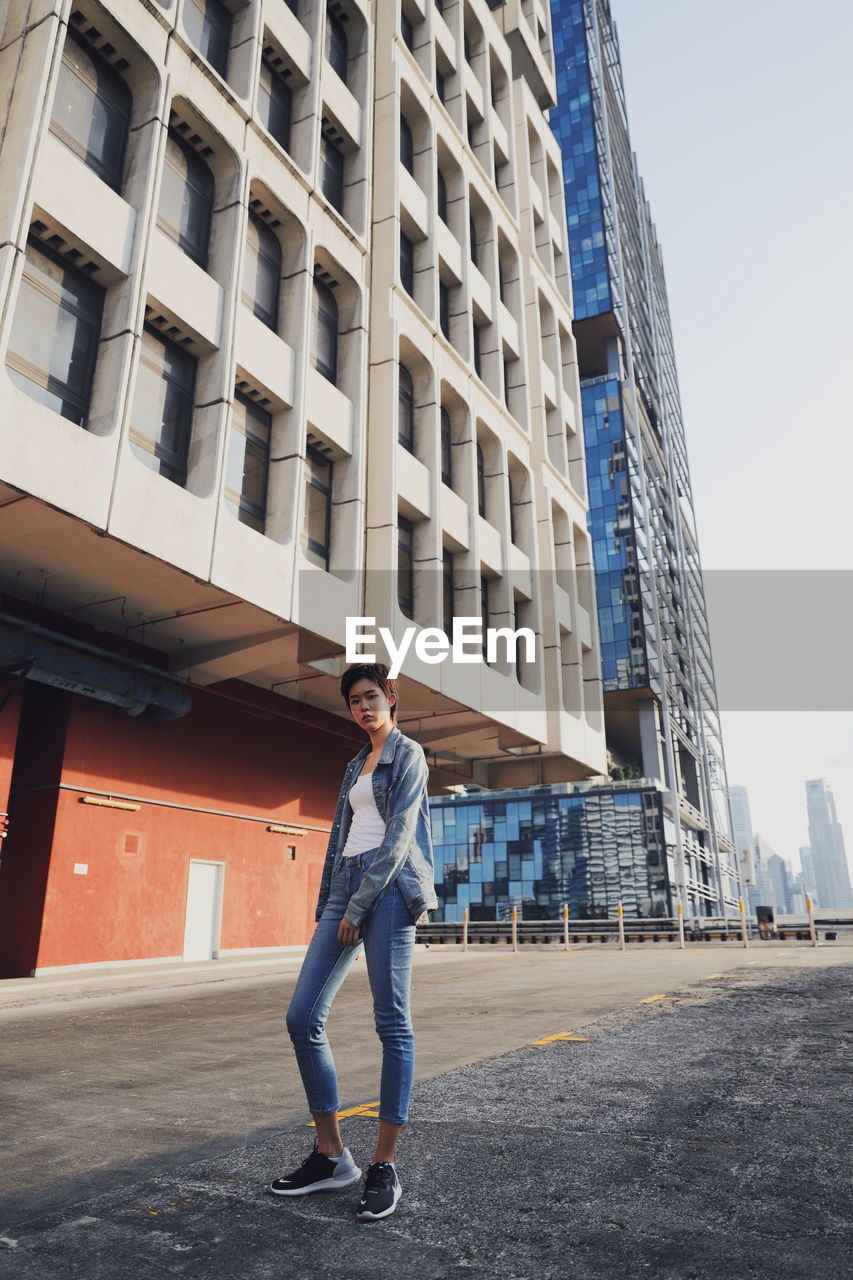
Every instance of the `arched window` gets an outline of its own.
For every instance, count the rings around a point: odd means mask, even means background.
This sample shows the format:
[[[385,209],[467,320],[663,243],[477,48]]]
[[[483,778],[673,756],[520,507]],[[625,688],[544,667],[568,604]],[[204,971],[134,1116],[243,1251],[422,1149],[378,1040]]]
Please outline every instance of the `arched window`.
[[[398,514],[398,603],[402,612],[410,618],[414,617],[414,529],[412,521]]]
[[[343,214],[344,204],[344,192],[345,158],[343,153],[331,138],[323,134],[321,138],[321,151],[320,155],[321,169],[320,176],[322,192],[337,211]]]
[[[448,221],[448,198],[446,181],[440,167],[437,170],[437,209],[438,215],[446,225]]]
[[[337,384],[338,368],[338,309],[336,300],[330,288],[315,277],[313,284],[313,326],[314,344],[312,356],[315,368],[333,384]]]
[[[262,322],[275,331],[278,323],[279,292],[282,275],[282,258],[280,245],[275,233],[250,211],[247,232],[246,253],[243,276],[242,300]]]
[[[442,568],[442,579],[443,629],[448,637],[452,636],[454,609],[454,578],[453,555],[445,545],[443,549]]]
[[[69,262],[46,251],[40,243],[31,241],[27,244],[24,268],[6,358],[7,371],[12,382],[29,396],[77,425],[85,426],[90,400],[100,333],[104,295],[104,289]]]
[[[400,236],[400,276],[401,282],[410,296],[414,296],[414,243],[401,229]]]
[[[345,83],[347,79],[348,45],[346,30],[341,20],[331,10],[327,8],[326,45],[326,58],[341,80]]]
[[[187,30],[193,43],[205,59],[225,78],[227,70],[228,54],[231,39],[231,14],[222,0],[189,0],[184,9],[184,16]]]
[[[410,452],[414,454],[414,390],[412,377],[405,365],[399,362],[398,369],[398,439],[400,444]]]
[[[410,174],[414,175],[414,146],[412,130],[405,116],[401,114],[400,119],[400,158],[401,162]]]
[[[510,537],[512,544],[519,545],[517,514],[516,510],[518,501],[517,487],[511,472],[507,476],[508,478],[509,517],[510,523]]]
[[[201,266],[206,269],[214,193],[214,179],[208,167],[196,152],[177,135],[170,132],[167,140],[157,220],[158,226],[182,248],[184,252]]]
[[[50,129],[101,178],[117,191],[121,190],[132,103],[131,93],[120,74],[70,30],[64,46]]]
[[[267,490],[272,416],[248,398],[237,391],[233,403],[229,431],[229,446],[225,482],[226,501],[238,520],[263,534],[267,505]]]
[[[264,58],[261,64],[258,97],[258,113],[263,124],[267,131],[284,150],[289,150],[292,113],[292,90],[284,78],[273,65]]]
[[[485,471],[483,450],[479,443],[476,445],[477,465],[477,483],[478,511],[480,516],[485,517],[486,513],[485,488]]]
[[[450,415],[446,408],[442,406],[440,412],[441,465],[441,479],[448,487],[452,487],[452,455],[451,422]]]
[[[146,327],[143,332],[134,401],[131,418],[130,439],[132,452],[148,467],[179,486],[185,486],[192,427],[197,361],[190,353],[155,330]]]

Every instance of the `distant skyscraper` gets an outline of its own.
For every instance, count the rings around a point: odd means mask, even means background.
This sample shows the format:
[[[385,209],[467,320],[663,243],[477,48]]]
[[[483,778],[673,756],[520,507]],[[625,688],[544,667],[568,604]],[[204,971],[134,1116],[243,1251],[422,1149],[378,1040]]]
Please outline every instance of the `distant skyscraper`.
[[[577,339],[604,693],[606,738],[614,763],[631,776],[652,780],[662,793],[669,881],[688,911],[711,915],[737,910],[739,887],[735,846],[729,834],[725,767],[672,335],[661,252],[630,142],[617,36],[607,0],[555,0],[551,7],[559,104],[549,119],[562,148]]]
[[[815,906],[820,905],[817,891],[813,857],[810,846],[800,846],[799,853],[802,870],[800,880],[804,892],[808,892]]]
[[[774,853],[769,856],[767,863],[767,868],[774,892],[774,902],[779,912],[792,913],[792,887],[786,862],[778,854]]]
[[[837,818],[834,796],[825,778],[806,781],[806,791],[810,844],[817,897],[820,907],[853,908],[853,896],[842,831]]]
[[[754,839],[753,854],[754,882],[748,889],[748,894],[750,909],[753,913],[758,905],[773,906],[778,910],[785,910],[784,903],[779,903],[777,890],[770,872],[770,860],[778,856],[763,836],[757,832]]]
[[[753,849],[754,851],[754,840],[747,788],[740,786],[729,786],[729,804],[733,838],[735,843],[742,884],[746,887],[755,884]]]

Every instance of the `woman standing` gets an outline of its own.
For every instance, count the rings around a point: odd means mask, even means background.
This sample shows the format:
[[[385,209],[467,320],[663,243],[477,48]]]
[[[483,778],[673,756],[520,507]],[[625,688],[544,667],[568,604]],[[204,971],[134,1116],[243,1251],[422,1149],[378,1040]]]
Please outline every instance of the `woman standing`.
[[[376,1029],[383,1045],[378,1138],[357,1215],[363,1221],[392,1215],[402,1192],[394,1162],[400,1132],[407,1119],[414,1067],[414,1044],[409,1008],[409,998],[416,920],[438,905],[433,882],[433,861],[427,794],[428,768],[422,747],[396,727],[398,693],[385,665],[349,666],[341,681],[341,694],[353,717],[370,739],[346,768],[329,840],[316,913],[317,922],[287,1014],[287,1023],[317,1134],[314,1149],[298,1169],[272,1182],[271,1192],[289,1197],[350,1186],[362,1175],[341,1139],[338,1120],[340,1102],[334,1063],[325,1028],[332,1002],[363,942],[372,996]]]

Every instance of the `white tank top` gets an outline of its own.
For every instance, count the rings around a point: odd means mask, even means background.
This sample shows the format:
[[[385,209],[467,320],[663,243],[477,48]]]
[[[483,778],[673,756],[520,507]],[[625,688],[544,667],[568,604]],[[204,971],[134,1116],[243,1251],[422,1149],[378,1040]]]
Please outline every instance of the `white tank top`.
[[[351,825],[343,851],[342,856],[351,857],[378,847],[384,838],[385,832],[385,824],[378,810],[373,792],[372,775],[366,774],[359,777],[349,792],[349,802],[353,812]]]

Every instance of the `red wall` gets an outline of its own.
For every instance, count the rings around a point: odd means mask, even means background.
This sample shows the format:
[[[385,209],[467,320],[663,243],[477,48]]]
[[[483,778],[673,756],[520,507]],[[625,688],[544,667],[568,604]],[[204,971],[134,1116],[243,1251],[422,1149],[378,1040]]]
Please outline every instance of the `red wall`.
[[[300,838],[267,832],[267,823],[309,824],[329,829],[345,764],[362,744],[357,730],[343,721],[230,681],[228,699],[206,690],[193,690],[193,708],[184,719],[157,724],[132,718],[121,710],[90,699],[45,690],[63,747],[48,790],[28,791],[28,786],[46,784],[45,770],[19,764],[15,780],[22,793],[12,800],[12,830],[7,845],[32,874],[9,879],[24,925],[15,947],[6,949],[4,976],[55,966],[175,956],[182,954],[189,863],[192,858],[222,862],[224,869],[220,950],[304,944],[309,938],[328,835],[318,830]],[[143,806],[135,813],[83,804],[80,791],[57,789],[55,783],[84,790],[138,798]],[[262,818],[256,821],[173,808],[174,803]],[[40,731],[45,730],[44,696],[39,707]],[[58,724],[63,702],[67,708],[67,726]],[[87,864],[87,874],[74,874],[74,864]],[[291,862],[287,846],[296,846],[296,860]]]

